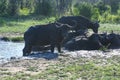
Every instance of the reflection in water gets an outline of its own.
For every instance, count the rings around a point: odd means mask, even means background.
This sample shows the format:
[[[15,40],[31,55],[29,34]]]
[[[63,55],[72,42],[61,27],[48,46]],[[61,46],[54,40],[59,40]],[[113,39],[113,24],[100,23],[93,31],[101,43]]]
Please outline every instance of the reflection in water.
[[[24,43],[18,43],[8,42],[0,41],[0,59],[4,58],[5,59],[13,57],[21,57],[22,55],[22,50],[24,46]]]

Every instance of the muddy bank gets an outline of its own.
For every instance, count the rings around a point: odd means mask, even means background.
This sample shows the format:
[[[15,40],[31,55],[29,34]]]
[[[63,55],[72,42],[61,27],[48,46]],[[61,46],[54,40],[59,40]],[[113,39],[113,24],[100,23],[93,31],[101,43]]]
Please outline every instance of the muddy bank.
[[[14,60],[16,64],[16,61],[33,60],[41,59],[48,60],[52,60],[57,59],[61,56],[73,58],[92,58],[96,57],[105,58],[110,58],[114,56],[120,56],[120,49],[110,49],[105,52],[100,50],[90,50],[92,51],[84,50],[74,51],[68,52],[70,51],[64,51],[64,53],[58,53],[44,52],[45,53],[39,52],[33,53],[28,56],[24,57],[20,56],[22,57],[14,57],[16,56],[11,57],[8,59],[1,58],[0,61],[1,61],[1,65],[5,63],[11,62],[12,61],[13,62]]]
[[[97,77],[99,79],[101,79],[101,75],[104,76],[108,76],[106,74],[107,74],[111,75],[109,79],[113,78],[117,80],[120,79],[119,75],[120,75],[118,70],[120,70],[119,68],[119,64],[120,60],[119,61],[120,55],[120,49],[115,49],[113,50],[109,50],[108,52],[98,51],[99,50],[90,51],[82,50],[78,51],[74,51],[70,52],[66,51],[66,52],[61,54],[55,53],[36,53],[29,56],[17,58],[12,58],[9,62],[2,64],[0,64],[0,74],[1,80],[5,80],[7,77],[8,79],[10,78],[26,80],[30,79],[37,80],[44,80],[52,78],[51,80],[63,80],[63,79],[65,80],[67,76],[67,80],[71,80],[71,77],[76,77],[76,78],[74,80],[84,79],[82,80],[91,79],[91,80]],[[116,73],[114,75],[114,77],[112,73]],[[107,73],[105,74],[101,74],[103,73]],[[100,77],[97,76],[99,75]],[[77,77],[75,76],[79,76]],[[87,75],[88,77],[86,77]],[[88,75],[89,73],[89,76]],[[57,76],[57,79],[56,78]]]
[[[1,42],[2,41],[6,41],[17,42],[23,42],[23,37],[17,36],[19,37],[15,36],[17,37],[0,37]]]

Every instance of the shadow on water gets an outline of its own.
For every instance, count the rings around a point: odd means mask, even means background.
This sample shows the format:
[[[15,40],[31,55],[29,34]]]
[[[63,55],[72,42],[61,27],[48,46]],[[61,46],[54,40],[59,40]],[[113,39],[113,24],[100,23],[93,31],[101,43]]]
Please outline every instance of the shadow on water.
[[[36,58],[34,59],[43,58],[49,60],[53,59],[58,58],[58,53],[45,52],[44,53],[42,52],[36,52],[38,53],[33,53],[28,56],[25,57],[32,58]]]

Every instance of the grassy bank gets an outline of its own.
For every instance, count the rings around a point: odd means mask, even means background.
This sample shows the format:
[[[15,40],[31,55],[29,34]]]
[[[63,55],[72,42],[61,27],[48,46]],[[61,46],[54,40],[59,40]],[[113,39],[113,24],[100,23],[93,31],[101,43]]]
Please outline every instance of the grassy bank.
[[[23,39],[23,35],[26,30],[31,26],[37,25],[40,24],[46,24],[52,22],[56,21],[55,20],[55,18],[53,17],[47,18],[39,16],[38,17],[36,17],[38,16],[34,17],[20,18],[0,18],[1,19],[0,22],[0,37],[4,37],[8,40],[6,41],[22,41]]]
[[[6,37],[10,40],[20,41],[23,40],[23,35],[26,30],[31,26],[37,25],[40,24],[45,24],[50,23],[55,21],[55,17],[46,18],[44,17],[39,16],[37,17],[36,15],[35,17],[31,17],[23,18],[25,17],[21,18],[0,18],[1,19],[0,22],[0,37]],[[120,31],[120,24],[116,24],[104,23],[105,24],[100,23],[99,33],[100,32],[111,32],[113,30],[115,32],[119,33]]]
[[[55,17],[46,18],[40,17],[34,17],[30,18],[25,18],[27,19],[23,18],[17,18],[19,19],[14,18],[16,19],[12,18],[14,19],[4,18],[0,18],[2,21],[0,21],[0,34],[5,34],[10,33],[12,35],[17,34],[15,35],[19,34],[23,34],[30,26],[32,26],[40,24],[46,24],[50,22],[54,22],[55,21]],[[118,32],[120,31],[120,24],[116,24],[104,23],[105,24],[100,24],[99,32],[100,31],[101,32],[105,31],[109,31],[110,32],[112,30]]]
[[[100,26],[99,31],[102,32],[111,32],[112,30],[117,33],[120,33],[120,24],[115,24],[107,23],[103,23],[105,24],[100,24]]]
[[[40,24],[46,24],[50,22],[54,22],[55,18],[54,17],[48,18],[41,17],[37,16],[39,17],[26,18],[25,20],[25,18],[11,19],[5,18],[1,18],[2,21],[0,23],[1,23],[0,28],[0,34],[4,36],[11,35],[11,36],[14,35],[21,35],[31,26],[37,25]]]
[[[13,62],[3,65],[4,68],[0,68],[0,74],[1,80],[119,80],[120,78],[120,60],[120,56],[114,56],[110,58],[99,57],[85,58],[80,58],[62,57],[57,58],[59,59],[51,60],[44,60],[40,59],[34,60],[28,60]],[[14,69],[15,67],[20,70],[22,66],[24,69],[20,71],[12,71],[13,67]],[[9,66],[10,70],[5,66]],[[26,65],[27,63],[27,66],[24,65]],[[16,70],[15,68],[14,70]],[[24,61],[24,64],[23,63]]]

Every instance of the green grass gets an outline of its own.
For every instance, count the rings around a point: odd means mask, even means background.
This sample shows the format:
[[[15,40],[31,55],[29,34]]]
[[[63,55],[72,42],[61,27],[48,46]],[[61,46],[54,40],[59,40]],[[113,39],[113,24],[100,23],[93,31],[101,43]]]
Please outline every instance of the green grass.
[[[37,71],[37,67],[31,67],[31,66],[26,70],[30,71],[34,71],[32,72]]]
[[[119,80],[120,78],[120,66],[119,61],[115,61],[117,60],[117,57],[119,60],[119,57],[116,56],[110,59],[106,59],[107,60],[105,61],[104,61],[105,59],[101,58],[102,59],[90,59],[82,58],[74,60],[73,59],[69,61],[67,61],[68,60],[70,59],[66,59],[66,61],[67,62],[61,62],[53,66],[51,66],[42,73],[39,73],[41,74],[35,76],[34,78],[37,79],[44,79],[42,80],[46,79],[47,76],[47,79],[54,80],[76,80],[80,78],[83,80],[89,80],[87,79],[92,80]]]
[[[4,21],[3,25],[0,26],[0,31],[1,35],[3,33],[23,33],[31,26],[37,25],[40,24],[38,25],[42,24],[46,24],[50,22],[52,22],[56,19],[53,17],[49,18],[34,17],[36,18],[24,19],[15,19],[1,18],[5,20]],[[38,19],[40,18],[40,20]]]
[[[105,24],[100,24],[100,26],[99,31],[102,32],[111,32],[113,30],[115,32],[120,33],[120,24],[116,24],[104,23]]]
[[[34,16],[27,17],[23,16],[25,17],[13,18],[9,17],[11,18],[0,18],[1,20],[0,19],[0,24],[3,24],[1,25],[0,26],[0,34],[8,33],[13,34],[14,33],[15,34],[19,33],[22,34],[31,26],[37,25],[40,24],[38,25],[45,24],[46,24],[50,22],[54,22],[55,21],[55,17],[53,17],[47,18],[42,16],[38,16],[32,17]],[[99,32],[107,32],[105,31],[110,32],[111,32],[112,29],[114,32],[120,32],[120,24],[116,24],[104,23],[105,24],[100,24]]]
[[[12,75],[7,74],[5,73],[7,76],[2,77],[1,80],[8,80],[9,77],[12,80],[17,79],[24,80],[22,79],[33,80],[75,80],[79,79],[84,80],[120,80],[120,56],[114,56],[110,58],[89,58],[91,59],[87,58],[75,58],[77,59],[69,58],[64,58],[60,60],[58,58],[59,62],[55,64],[51,64],[51,65],[47,67],[47,69],[43,71],[38,74],[34,75],[31,75],[20,72],[13,75],[11,72]],[[33,71],[37,68],[33,67],[28,67],[28,70],[35,72]]]

